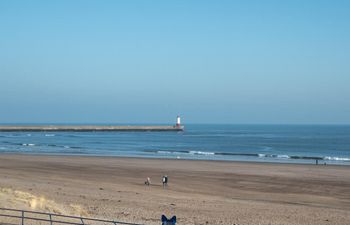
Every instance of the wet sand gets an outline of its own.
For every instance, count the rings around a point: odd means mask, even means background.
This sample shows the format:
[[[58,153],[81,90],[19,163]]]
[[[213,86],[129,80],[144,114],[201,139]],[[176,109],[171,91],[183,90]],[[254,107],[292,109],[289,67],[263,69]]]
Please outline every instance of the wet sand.
[[[26,155],[13,155],[1,154],[0,159],[0,207],[34,210],[64,214],[110,219],[147,224],[160,224],[160,217],[163,213],[168,216],[177,215],[178,224],[238,224],[242,225],[251,224],[318,224],[349,224],[350,218],[350,166],[280,164],[179,160],[121,158],[113,157],[44,156]],[[161,177],[165,174],[169,175],[169,185],[166,189],[162,187]],[[151,185],[147,186],[143,184],[147,177],[151,177]],[[0,222],[5,221],[0,216]]]

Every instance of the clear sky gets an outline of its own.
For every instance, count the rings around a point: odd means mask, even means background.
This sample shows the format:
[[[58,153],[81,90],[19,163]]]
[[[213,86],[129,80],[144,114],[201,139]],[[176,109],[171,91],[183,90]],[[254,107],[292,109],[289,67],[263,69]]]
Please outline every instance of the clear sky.
[[[182,115],[185,123],[327,123],[350,124],[350,1],[295,0],[291,1],[141,1],[70,1],[24,1],[0,0],[0,123],[174,123],[177,114]]]

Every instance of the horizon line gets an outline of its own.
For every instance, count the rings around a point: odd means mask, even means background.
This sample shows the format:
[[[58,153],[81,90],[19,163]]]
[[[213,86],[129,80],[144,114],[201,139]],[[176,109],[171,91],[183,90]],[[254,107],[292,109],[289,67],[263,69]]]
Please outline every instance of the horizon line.
[[[162,123],[158,122],[154,123],[150,122],[138,122],[134,123],[120,122],[122,123],[114,122],[0,122],[0,125],[170,125],[168,124],[173,125],[176,123]],[[308,125],[312,126],[313,125],[318,126],[316,125],[345,126],[349,126],[350,124],[350,123],[230,123],[232,122],[228,123],[216,122],[218,123],[210,122],[194,122],[190,123],[182,123],[181,125],[185,126],[188,125],[223,125],[297,125]]]

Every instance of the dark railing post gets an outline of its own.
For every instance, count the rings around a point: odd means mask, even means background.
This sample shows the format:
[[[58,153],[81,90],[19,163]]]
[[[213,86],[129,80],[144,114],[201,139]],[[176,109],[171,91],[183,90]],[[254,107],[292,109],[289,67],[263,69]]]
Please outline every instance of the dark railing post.
[[[22,218],[21,225],[24,225],[24,211],[22,211]]]
[[[52,220],[52,216],[53,215],[49,214],[50,221],[50,225],[53,225]]]
[[[83,225],[84,225],[83,217],[82,219],[81,217],[81,221]]]

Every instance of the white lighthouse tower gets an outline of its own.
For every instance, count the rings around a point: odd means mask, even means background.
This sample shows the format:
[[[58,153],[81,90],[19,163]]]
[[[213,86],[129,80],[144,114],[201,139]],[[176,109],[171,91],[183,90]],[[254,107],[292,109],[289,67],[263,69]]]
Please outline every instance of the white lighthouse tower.
[[[178,114],[176,121],[176,127],[181,127],[181,119],[179,115]]]

